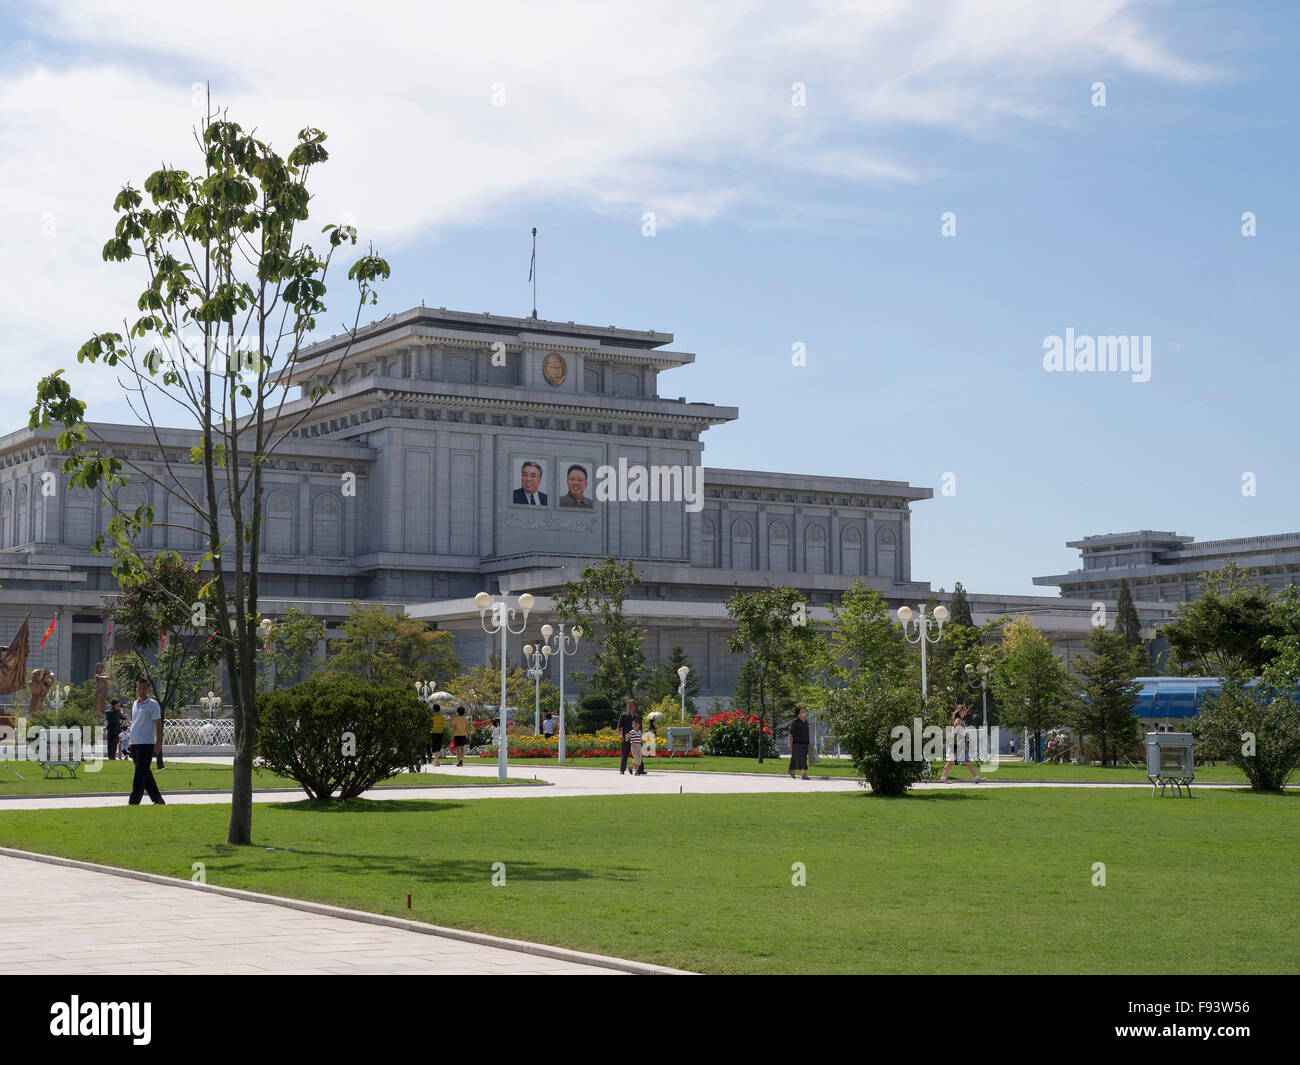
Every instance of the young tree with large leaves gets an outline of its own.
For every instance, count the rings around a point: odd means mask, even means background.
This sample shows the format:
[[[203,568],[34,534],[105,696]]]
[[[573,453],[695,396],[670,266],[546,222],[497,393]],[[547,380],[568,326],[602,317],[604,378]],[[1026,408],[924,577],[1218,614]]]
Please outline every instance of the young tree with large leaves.
[[[646,662],[643,647],[643,633],[624,615],[624,601],[639,582],[632,564],[607,557],[602,563],[586,565],[578,577],[566,580],[554,601],[554,611],[566,624],[582,626],[585,641],[591,640],[592,687],[615,707],[636,696],[643,683]]]
[[[103,490],[111,501],[128,477],[150,483],[180,511],[195,516],[167,523],[199,534],[206,551],[199,564],[211,576],[200,598],[216,616],[216,640],[225,658],[235,725],[236,746],[228,843],[251,844],[253,758],[257,740],[258,566],[263,516],[263,468],[279,446],[313,412],[347,362],[363,306],[377,302],[375,285],[390,274],[388,264],[372,252],[355,261],[347,274],[358,290],[346,347],[328,372],[311,383],[293,416],[282,416],[290,394],[289,376],[325,308],[326,280],[336,251],[357,241],[350,226],[327,225],[324,255],[299,240],[299,226],[309,218],[308,175],[328,158],[323,131],[304,128],[286,158],[223,115],[208,114],[197,136],[202,157],[196,172],[166,165],[146,177],[142,190],[128,184],[114,200],[119,222],[102,252],[106,262],[133,262],[148,279],[137,303],[139,315],[118,331],[94,334],[77,353],[78,361],[112,368],[139,423],[149,431],[157,447],[152,466],[112,452],[59,369],[40,381],[30,427],[64,426],[56,445],[69,453],[63,468],[72,486]],[[139,555],[140,534],[153,524],[154,506],[114,506],[114,515],[94,548],[112,547],[115,574],[125,589],[139,584],[160,595]],[[193,422],[197,440],[186,461],[173,459],[158,431],[180,417]],[[203,484],[196,492],[187,476],[197,473]]]
[[[1159,631],[1172,648],[1173,662],[1191,662],[1191,670],[1202,675],[1221,677],[1242,673],[1255,676],[1278,654],[1266,642],[1268,637],[1285,636],[1271,607],[1267,588],[1251,579],[1251,571],[1230,563],[1223,568],[1203,574],[1200,583],[1201,596],[1193,602],[1181,604],[1176,619],[1161,626]]]
[[[1072,725],[1079,735],[1093,737],[1100,743],[1102,764],[1117,762],[1120,749],[1136,742],[1139,737],[1139,724],[1134,714],[1141,686],[1134,679],[1145,667],[1145,653],[1140,646],[1129,646],[1127,634],[1097,626],[1090,631],[1087,643],[1088,654],[1074,658],[1073,669],[1081,690],[1072,705]]]
[[[808,615],[808,608],[799,592],[793,588],[770,586],[752,593],[736,592],[727,604],[728,615],[736,622],[736,632],[728,641],[728,649],[734,653],[747,654],[758,676],[758,706],[760,735],[770,717],[775,723],[775,697],[783,691],[797,693],[818,656],[821,639]],[[758,762],[763,762],[763,746],[758,746]]]

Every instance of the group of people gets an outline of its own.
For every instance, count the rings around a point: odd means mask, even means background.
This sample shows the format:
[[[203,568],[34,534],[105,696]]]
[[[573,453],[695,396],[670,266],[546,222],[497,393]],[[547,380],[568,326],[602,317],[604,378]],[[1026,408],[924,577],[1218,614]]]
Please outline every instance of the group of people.
[[[623,712],[618,719],[617,728],[620,739],[620,775],[627,773],[629,757],[632,761],[632,775],[647,775],[643,762],[645,757],[654,757],[656,748],[657,735],[653,725],[647,733],[641,732],[642,718],[634,700],[629,699]]]
[[[457,766],[463,766],[464,751],[468,748],[472,727],[464,706],[459,706],[453,715],[446,714],[440,705],[435,705],[429,727],[429,737],[426,754],[435,767],[439,767],[446,737],[450,734],[450,749],[457,758]],[[411,768],[418,771],[418,767]]]

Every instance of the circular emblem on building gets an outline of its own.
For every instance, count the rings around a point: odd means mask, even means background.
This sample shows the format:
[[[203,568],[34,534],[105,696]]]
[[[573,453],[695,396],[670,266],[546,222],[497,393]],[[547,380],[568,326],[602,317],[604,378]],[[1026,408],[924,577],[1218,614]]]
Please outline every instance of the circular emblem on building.
[[[553,387],[559,387],[567,378],[567,362],[559,353],[551,352],[544,358],[542,365],[542,374],[547,383]]]

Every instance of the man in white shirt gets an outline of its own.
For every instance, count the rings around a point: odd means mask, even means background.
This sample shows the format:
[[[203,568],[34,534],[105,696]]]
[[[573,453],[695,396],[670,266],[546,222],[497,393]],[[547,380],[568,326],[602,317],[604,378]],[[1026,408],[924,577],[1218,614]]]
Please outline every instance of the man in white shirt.
[[[150,697],[150,686],[148,681],[142,679],[136,683],[136,699],[132,706],[129,739],[129,750],[135,769],[129,804],[139,805],[143,795],[146,791],[154,804],[165,804],[152,773],[151,764],[155,751],[162,752],[162,718],[161,709],[157,701]]]

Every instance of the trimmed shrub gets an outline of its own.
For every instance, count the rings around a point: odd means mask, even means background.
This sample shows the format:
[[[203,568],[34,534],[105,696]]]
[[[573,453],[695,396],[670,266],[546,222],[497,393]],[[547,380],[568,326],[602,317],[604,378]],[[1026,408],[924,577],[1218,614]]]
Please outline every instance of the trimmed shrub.
[[[259,696],[260,726],[257,755],[261,766],[297,781],[311,798],[353,798],[401,769],[422,762],[428,724],[428,708],[407,688],[375,685],[360,678],[317,676],[295,685]]]
[[[607,698],[601,695],[592,694],[582,698],[577,716],[577,732],[594,733],[606,728],[613,728],[617,723],[619,713],[611,705]]]

